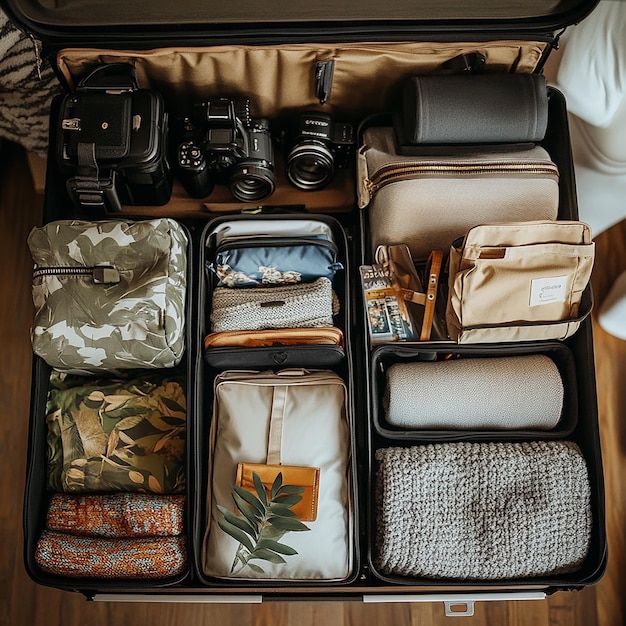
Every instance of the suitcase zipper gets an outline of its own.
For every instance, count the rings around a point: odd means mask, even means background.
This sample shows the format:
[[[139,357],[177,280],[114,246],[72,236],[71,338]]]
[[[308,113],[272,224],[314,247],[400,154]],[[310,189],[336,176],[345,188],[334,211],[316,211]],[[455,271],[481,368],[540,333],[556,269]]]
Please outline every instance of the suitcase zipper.
[[[115,284],[120,282],[120,275],[118,270],[112,265],[100,265],[96,266],[78,266],[74,267],[64,266],[38,267],[33,270],[33,278],[37,278],[45,276],[91,276],[95,284]]]
[[[40,49],[39,44],[35,38],[32,33],[28,33],[27,35],[31,42],[33,47],[35,59],[35,63],[37,74],[38,80],[41,81],[42,79],[42,75],[41,71],[42,65],[42,61]]]
[[[479,176],[506,173],[526,175],[551,177],[558,180],[559,175],[557,166],[549,162],[530,162],[529,161],[504,161],[478,162],[474,163],[425,161],[419,163],[409,162],[400,162],[387,165],[380,168],[370,177],[364,180],[364,185],[372,199],[381,188],[388,184],[423,177]]]
[[[337,254],[337,246],[332,242],[323,238],[307,237],[292,237],[288,238],[268,236],[260,234],[255,235],[231,237],[224,237],[216,249],[216,254],[226,249],[245,248],[279,247],[300,246],[308,246],[312,245],[317,246],[324,247]]]
[[[331,370],[308,370],[304,368],[290,368],[285,370],[260,372],[256,370],[227,370],[221,373],[216,377],[214,385],[215,392],[223,384],[228,382],[245,385],[272,386],[294,384],[298,386],[313,386],[323,384],[337,384],[347,390],[345,381]]]

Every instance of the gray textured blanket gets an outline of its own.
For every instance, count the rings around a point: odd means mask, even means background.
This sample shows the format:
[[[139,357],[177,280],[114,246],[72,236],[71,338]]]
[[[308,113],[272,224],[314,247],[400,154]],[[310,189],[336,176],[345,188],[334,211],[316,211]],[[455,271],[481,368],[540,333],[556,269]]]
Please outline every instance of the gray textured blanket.
[[[376,543],[375,564],[381,573],[429,578],[489,580],[540,576],[568,572],[579,568],[588,551],[591,531],[590,490],[586,464],[577,446],[567,442],[528,442],[524,443],[449,443],[401,448],[387,448],[376,451]]]

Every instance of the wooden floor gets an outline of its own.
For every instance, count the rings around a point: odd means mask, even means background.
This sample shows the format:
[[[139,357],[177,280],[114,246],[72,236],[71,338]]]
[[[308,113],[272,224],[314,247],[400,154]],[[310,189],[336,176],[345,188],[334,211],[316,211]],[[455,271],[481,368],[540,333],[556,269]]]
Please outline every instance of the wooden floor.
[[[40,220],[41,198],[34,193],[25,156],[20,148],[6,143],[0,147],[0,383],[0,471],[0,626],[104,626],[131,625],[240,626],[245,624],[281,626],[425,626],[456,623],[490,626],[623,626],[626,622],[626,496],[624,482],[626,461],[626,343],[612,338],[598,329],[596,333],[596,353],[603,447],[606,478],[608,530],[610,555],[608,572],[599,584],[580,592],[558,593],[544,601],[477,603],[474,617],[445,617],[442,603],[425,604],[367,605],[357,602],[268,603],[261,605],[213,605],[100,603],[88,602],[81,596],[35,585],[25,573],[22,563],[21,514],[26,457],[30,378],[30,348],[28,331],[32,313],[30,295],[31,262],[26,243],[27,234]],[[595,278],[596,304],[600,303],[613,279],[626,268],[626,226],[622,225],[598,237],[598,272]]]

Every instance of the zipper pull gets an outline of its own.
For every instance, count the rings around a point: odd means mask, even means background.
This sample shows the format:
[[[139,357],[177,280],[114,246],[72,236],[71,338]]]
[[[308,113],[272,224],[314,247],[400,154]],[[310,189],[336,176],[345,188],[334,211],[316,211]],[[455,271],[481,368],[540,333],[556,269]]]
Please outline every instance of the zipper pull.
[[[364,179],[363,184],[366,190],[369,194],[370,195],[370,199],[372,199],[378,190],[379,189],[379,185],[373,182],[368,178]]]
[[[486,63],[485,55],[475,52],[473,53],[461,54],[443,63],[440,67],[440,72],[443,72],[451,74],[483,74]]]
[[[103,264],[98,266],[86,267],[81,266],[75,267],[69,266],[47,267],[35,267],[33,271],[33,278],[38,278],[44,276],[64,276],[68,277],[75,276],[90,276],[95,284],[116,284],[120,282],[120,273],[115,267],[109,264]]]
[[[315,72],[316,88],[316,95],[322,105],[327,101],[330,96],[333,81],[334,67],[334,60],[319,61],[316,64]]]
[[[119,272],[115,267],[108,265],[101,266],[94,266],[92,276],[95,284],[116,284],[120,282],[120,276]]]
[[[568,27],[563,27],[562,30],[555,34],[554,38],[550,44],[551,49],[555,50],[559,50],[560,40],[561,36],[566,32],[567,28]]]
[[[61,125],[62,130],[71,131],[81,131],[81,118],[69,118],[67,119],[63,119]]]
[[[29,33],[28,35],[30,39],[33,46],[35,56],[37,75],[39,80],[42,81],[42,76],[41,71],[42,61],[38,43],[33,34]]]

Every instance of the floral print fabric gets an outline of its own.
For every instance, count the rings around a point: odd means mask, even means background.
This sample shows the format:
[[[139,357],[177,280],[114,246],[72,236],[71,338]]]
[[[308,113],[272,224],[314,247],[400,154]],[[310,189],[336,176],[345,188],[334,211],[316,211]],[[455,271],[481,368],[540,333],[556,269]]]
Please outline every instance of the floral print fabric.
[[[69,376],[52,372],[46,410],[48,455],[48,486],[51,491],[79,493],[108,492],[140,492],[160,494],[183,493],[185,488],[186,400],[181,377],[145,376],[127,379],[90,379]]]

